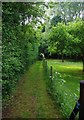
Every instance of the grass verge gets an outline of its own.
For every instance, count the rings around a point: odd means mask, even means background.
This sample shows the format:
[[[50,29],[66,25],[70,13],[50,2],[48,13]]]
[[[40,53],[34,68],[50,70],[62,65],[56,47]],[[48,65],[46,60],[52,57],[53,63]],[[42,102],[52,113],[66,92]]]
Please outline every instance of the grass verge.
[[[53,75],[51,84],[49,80],[49,89],[53,98],[58,104],[60,107],[60,109],[64,117],[68,118],[70,115],[70,114],[72,111],[75,105],[77,100],[79,99],[80,87],[80,80],[84,79],[84,76],[82,72],[82,63],[80,62],[72,62],[66,61],[62,63],[60,60],[48,60],[48,67],[49,69],[51,65],[53,68]],[[49,73],[49,70],[48,71]]]

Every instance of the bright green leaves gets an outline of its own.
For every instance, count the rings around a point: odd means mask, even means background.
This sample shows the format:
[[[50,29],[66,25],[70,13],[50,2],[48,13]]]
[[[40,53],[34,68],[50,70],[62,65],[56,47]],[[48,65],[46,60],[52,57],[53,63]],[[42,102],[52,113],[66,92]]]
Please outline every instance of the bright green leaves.
[[[74,37],[73,41],[75,45],[74,49],[75,48],[78,48],[76,50],[80,49],[81,53],[84,54],[84,21],[80,20],[78,21],[76,21],[72,23],[72,22],[68,24],[68,32]]]
[[[50,43],[48,48],[51,53],[53,53],[53,52],[58,54],[59,55],[61,54],[62,56],[62,54],[70,56],[73,55],[77,55],[81,54],[80,55],[84,53],[84,34],[83,36],[84,32],[84,21],[80,20],[76,20],[78,21],[71,22],[66,25],[63,23],[59,23],[54,27],[51,28],[49,35],[49,39]]]
[[[66,50],[65,47],[66,49],[67,39],[67,35],[66,28],[65,24],[61,23],[59,23],[55,26],[57,27],[52,27],[50,35],[50,39],[49,37],[50,40],[50,44],[48,50],[50,47],[51,49],[52,47],[51,52],[55,52],[55,49],[57,53],[60,54],[64,54]]]

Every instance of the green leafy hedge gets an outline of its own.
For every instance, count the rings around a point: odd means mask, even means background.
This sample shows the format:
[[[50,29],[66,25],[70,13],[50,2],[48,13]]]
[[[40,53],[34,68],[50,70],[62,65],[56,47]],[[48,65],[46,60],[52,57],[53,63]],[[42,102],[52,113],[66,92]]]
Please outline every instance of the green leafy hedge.
[[[36,61],[36,60],[38,57],[38,41],[36,37],[36,32],[33,27],[31,23],[26,25],[27,24],[20,24],[24,21],[26,12],[28,10],[28,6],[25,4],[23,2],[21,7],[21,3],[3,3],[2,6],[3,11],[2,16],[2,34],[3,36],[2,41],[3,45],[2,50],[2,64],[3,62],[2,69],[2,76],[3,84],[2,82],[3,91],[2,89],[3,99],[6,99],[11,93],[17,83],[19,79],[19,78],[29,66],[31,64]],[[32,10],[35,8],[32,8],[32,4],[29,4],[32,9]],[[22,7],[23,5],[23,9],[21,9]],[[23,16],[24,14],[24,18],[23,20]]]

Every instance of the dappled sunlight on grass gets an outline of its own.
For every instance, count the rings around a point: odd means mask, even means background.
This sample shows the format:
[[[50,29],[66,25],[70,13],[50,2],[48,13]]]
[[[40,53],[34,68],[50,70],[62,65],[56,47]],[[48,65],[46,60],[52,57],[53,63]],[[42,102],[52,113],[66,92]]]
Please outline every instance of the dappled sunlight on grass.
[[[78,75],[82,75],[82,62],[68,62],[70,61],[61,62],[61,60],[48,60],[48,64],[49,66],[53,66],[53,69],[59,72],[63,73],[63,72],[67,74]]]

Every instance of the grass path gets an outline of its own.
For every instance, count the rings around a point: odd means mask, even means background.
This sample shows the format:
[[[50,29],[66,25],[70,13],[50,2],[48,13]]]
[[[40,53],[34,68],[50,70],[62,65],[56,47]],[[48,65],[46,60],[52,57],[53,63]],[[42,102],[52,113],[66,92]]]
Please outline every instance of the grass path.
[[[43,75],[43,71],[42,64],[41,62],[36,62],[35,64],[31,66],[29,70],[27,71],[22,79],[23,82],[19,84],[14,97],[10,100],[10,106],[5,109],[3,113],[3,117],[10,118],[61,118],[61,117],[60,113],[58,109],[54,104],[50,97],[47,93],[46,88],[45,79]]]

